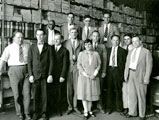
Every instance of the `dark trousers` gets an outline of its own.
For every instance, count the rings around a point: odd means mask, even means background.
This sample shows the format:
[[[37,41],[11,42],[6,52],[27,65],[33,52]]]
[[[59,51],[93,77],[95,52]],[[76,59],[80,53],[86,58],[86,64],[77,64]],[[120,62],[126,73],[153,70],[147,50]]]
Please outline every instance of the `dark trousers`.
[[[108,68],[108,72],[107,76],[108,74],[106,81],[107,79],[107,108],[111,110],[112,110],[114,105],[115,105],[116,110],[118,111],[122,111],[122,105],[123,107],[122,102],[122,82],[121,78],[122,78],[119,70],[118,67],[110,67]]]
[[[15,106],[17,115],[23,115],[23,111],[25,115],[26,114],[29,114],[30,100],[30,84],[28,78],[27,70],[27,66],[11,66],[13,67],[9,67],[8,75],[9,75],[10,82],[14,97]]]
[[[46,78],[42,78],[40,79],[35,81],[33,85],[33,96],[34,94],[33,98],[34,96],[33,103],[33,108],[34,114],[35,114],[37,115],[40,111],[42,115],[43,114],[46,114],[47,102],[47,93],[46,82]]]
[[[66,93],[66,86],[65,84],[67,83],[63,82],[65,83],[52,83],[47,85],[48,99],[48,114],[50,115],[54,112],[52,111],[61,112],[65,106],[67,102]]]

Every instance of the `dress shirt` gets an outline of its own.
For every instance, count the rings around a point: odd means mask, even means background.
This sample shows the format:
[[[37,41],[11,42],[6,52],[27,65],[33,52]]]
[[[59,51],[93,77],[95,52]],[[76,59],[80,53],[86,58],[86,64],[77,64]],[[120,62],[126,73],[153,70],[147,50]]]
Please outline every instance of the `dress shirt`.
[[[79,40],[75,39],[76,40],[71,39],[72,47],[73,45],[74,40],[75,42],[75,49],[77,46],[77,41]]]
[[[134,48],[132,52],[130,60],[130,64],[129,68],[136,70],[137,65],[140,53],[141,49],[141,47],[137,48]],[[135,60],[133,63],[133,59],[135,51],[136,51],[136,55]]]
[[[49,45],[53,45],[55,42],[54,38],[55,36],[55,30],[52,30],[48,28],[48,43]]]
[[[107,32],[109,33],[110,27],[110,23],[107,24],[108,30]],[[104,26],[104,32],[105,34],[106,25],[105,23]]]
[[[111,53],[110,57],[109,66],[113,66],[112,59],[113,54],[114,50],[114,47],[112,47]],[[116,46],[115,49],[115,62],[114,66],[117,67],[117,54],[118,46]]]
[[[89,33],[91,28],[89,25],[89,27],[85,26],[84,31],[85,29],[85,33],[88,37],[87,33],[88,35],[87,31],[89,28]]]
[[[99,42],[93,42],[93,49],[97,49],[98,43]]]
[[[55,48],[56,52],[60,50],[59,49],[61,48],[61,45],[56,46],[55,44]]]
[[[29,44],[22,43],[24,44],[20,45],[22,46],[23,52],[24,61],[22,62],[19,61],[19,45],[15,43],[13,43],[9,45],[5,48],[3,53],[1,59],[2,60],[6,62],[8,62],[8,66],[12,66],[25,65],[27,64],[27,60],[29,47]]]
[[[43,43],[39,44],[40,43],[37,44],[40,55],[41,54],[44,44]]]
[[[87,52],[88,56],[89,64],[90,66],[92,62],[92,52]]]

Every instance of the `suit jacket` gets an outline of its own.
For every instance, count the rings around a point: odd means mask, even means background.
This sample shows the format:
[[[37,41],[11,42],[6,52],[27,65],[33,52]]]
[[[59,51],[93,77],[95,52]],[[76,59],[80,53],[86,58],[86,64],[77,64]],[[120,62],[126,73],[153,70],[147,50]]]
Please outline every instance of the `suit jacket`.
[[[122,81],[123,79],[124,81],[124,72],[126,59],[127,51],[122,48],[119,46],[118,45],[117,54],[117,65],[119,69],[120,73],[121,77],[120,75]],[[107,62],[107,66],[109,66],[111,51],[112,51],[112,47],[110,48],[108,48],[107,53],[107,59],[108,57]]]
[[[107,40],[106,47],[110,48],[112,46],[111,41],[111,36],[114,35],[119,35],[119,31],[116,25],[111,23],[110,22],[110,27],[108,31],[108,35]],[[99,40],[101,40],[100,43],[104,43],[104,32],[105,34],[104,27],[104,23],[100,28],[99,26],[99,31],[101,39]]]
[[[37,44],[32,44],[29,50],[28,55],[28,70],[29,76],[32,76],[33,75],[35,79],[36,80],[40,79],[42,77],[47,77],[48,75],[52,75],[53,71],[53,59],[52,52],[50,46],[46,43],[45,42],[41,53],[40,55]]]
[[[98,53],[100,57],[101,61],[101,73],[105,73],[106,74],[107,60],[107,51],[104,44],[98,44],[96,50]]]
[[[136,70],[135,75],[136,73],[135,77],[136,76],[139,82],[143,84],[144,82],[148,83],[149,82],[152,69],[152,63],[153,65],[152,60],[152,56],[149,50],[145,48],[142,47],[140,53],[138,61]],[[133,50],[131,50],[128,54],[126,62],[125,72],[124,73],[124,77],[127,82],[129,74],[129,70],[131,55]]]
[[[72,66],[77,64],[77,59],[79,54],[83,49],[84,51],[84,46],[83,41],[79,40],[78,39],[77,45],[75,51],[76,61],[73,61],[72,56],[73,56],[73,52],[71,40],[70,39],[68,40],[63,43],[65,48],[69,51],[69,58],[70,64],[70,68],[72,68]]]
[[[85,25],[82,29],[82,39],[84,42],[87,38],[86,32],[85,29]],[[94,27],[90,27],[88,38],[91,39],[92,32],[97,29]]]
[[[53,44],[52,48],[54,59],[54,66],[56,66],[56,69],[53,70],[54,83],[59,83],[59,78],[62,77],[66,79],[69,65],[69,53],[67,49],[62,46],[61,47],[56,53],[55,51],[55,47]]]
[[[64,41],[69,39],[69,34],[68,27],[68,23],[64,23],[62,26],[62,28],[61,32],[64,38]],[[76,28],[77,26],[78,32],[78,39],[81,39],[80,35],[81,37],[81,32],[80,27],[75,24]]]

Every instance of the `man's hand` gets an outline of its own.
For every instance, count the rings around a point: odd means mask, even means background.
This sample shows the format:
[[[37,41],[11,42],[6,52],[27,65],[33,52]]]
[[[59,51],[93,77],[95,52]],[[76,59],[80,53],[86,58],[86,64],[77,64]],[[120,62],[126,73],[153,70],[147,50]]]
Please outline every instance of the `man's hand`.
[[[2,72],[0,72],[0,77],[2,74]]]
[[[60,77],[60,81],[59,79],[60,83],[61,83],[65,81],[66,80],[62,77]]]
[[[49,75],[47,79],[47,83],[52,83],[53,82],[53,78],[52,75]]]
[[[148,82],[144,82],[145,85],[148,85],[150,83]]]
[[[105,73],[102,73],[101,77],[103,78],[107,75]]]
[[[34,78],[35,77],[31,76],[29,78],[30,83],[34,83]]]
[[[159,76],[154,76],[156,77],[152,77],[155,79],[159,80]]]

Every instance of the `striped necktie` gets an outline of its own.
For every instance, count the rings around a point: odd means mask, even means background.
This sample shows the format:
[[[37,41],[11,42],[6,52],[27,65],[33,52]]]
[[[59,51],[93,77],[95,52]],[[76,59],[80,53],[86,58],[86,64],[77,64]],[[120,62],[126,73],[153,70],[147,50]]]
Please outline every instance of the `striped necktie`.
[[[23,49],[21,45],[19,47],[19,60],[20,62],[24,62],[24,60]]]
[[[112,66],[115,66],[115,47],[113,47],[112,51],[113,49],[112,54]]]

